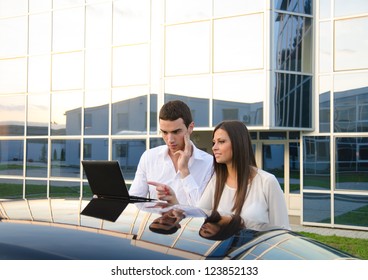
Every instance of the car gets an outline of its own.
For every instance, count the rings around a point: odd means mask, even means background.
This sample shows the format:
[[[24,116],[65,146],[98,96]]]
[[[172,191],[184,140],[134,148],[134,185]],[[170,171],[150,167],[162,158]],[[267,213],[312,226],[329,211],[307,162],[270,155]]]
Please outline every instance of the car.
[[[24,199],[4,200],[0,201],[0,259],[5,260],[158,260],[216,260],[220,259],[235,260],[315,260],[356,259],[356,257],[328,246],[289,230],[275,228],[262,232],[256,232],[243,229],[235,229],[223,238],[212,238],[200,233],[204,228],[204,223],[207,219],[204,211],[200,209],[189,209],[157,203],[153,207],[146,204],[117,200],[110,203],[106,200],[101,204],[98,200],[82,198],[50,198],[46,199]],[[162,222],[163,215],[171,211],[176,230],[169,232],[170,226]],[[160,224],[167,227],[166,229],[160,228]]]

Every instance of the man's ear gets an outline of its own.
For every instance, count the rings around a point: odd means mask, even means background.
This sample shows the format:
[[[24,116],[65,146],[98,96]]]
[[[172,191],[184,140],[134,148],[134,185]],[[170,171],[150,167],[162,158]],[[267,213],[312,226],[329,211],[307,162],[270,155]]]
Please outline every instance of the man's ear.
[[[191,122],[188,127],[188,130],[189,134],[192,134],[194,127],[194,122]]]

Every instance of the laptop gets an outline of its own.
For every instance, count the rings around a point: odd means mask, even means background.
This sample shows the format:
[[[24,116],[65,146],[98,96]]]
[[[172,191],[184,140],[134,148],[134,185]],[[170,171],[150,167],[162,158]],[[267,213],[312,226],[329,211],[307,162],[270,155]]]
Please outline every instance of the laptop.
[[[83,215],[101,219],[110,221],[114,222],[118,219],[121,214],[130,203],[128,200],[111,199],[105,198],[93,198],[84,209],[81,213]]]
[[[92,192],[97,198],[118,199],[123,200],[127,200],[132,203],[139,202],[154,201],[155,199],[148,198],[146,197],[130,196],[118,161],[96,160],[90,160],[86,161],[81,161],[89,184],[91,188]]]

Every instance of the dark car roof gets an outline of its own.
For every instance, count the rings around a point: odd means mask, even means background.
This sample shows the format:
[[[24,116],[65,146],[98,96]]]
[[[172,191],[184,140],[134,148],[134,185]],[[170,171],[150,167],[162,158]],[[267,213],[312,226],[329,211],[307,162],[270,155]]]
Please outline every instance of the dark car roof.
[[[187,217],[182,220],[180,229],[172,234],[161,234],[152,232],[147,226],[160,214],[147,212],[141,210],[133,204],[128,204],[117,220],[113,222],[79,214],[91,200],[77,199],[37,199],[33,200],[9,200],[0,202],[0,259],[127,259],[133,260],[146,259],[348,259],[354,257],[287,230],[274,230],[258,233],[242,231],[228,239],[220,241],[209,240],[201,237],[198,233],[204,219],[203,217]]]

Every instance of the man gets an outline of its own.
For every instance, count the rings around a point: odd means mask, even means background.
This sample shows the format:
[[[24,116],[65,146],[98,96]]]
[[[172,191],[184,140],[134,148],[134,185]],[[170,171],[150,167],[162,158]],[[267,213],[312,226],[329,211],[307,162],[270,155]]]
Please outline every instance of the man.
[[[212,169],[213,159],[211,155],[197,148],[190,140],[190,136],[193,132],[194,124],[189,107],[183,101],[175,100],[164,104],[159,113],[159,124],[161,133],[166,145],[153,148],[144,152],[138,165],[135,177],[129,191],[130,195],[141,196],[147,196],[169,202],[173,204],[196,205],[212,174]]]

